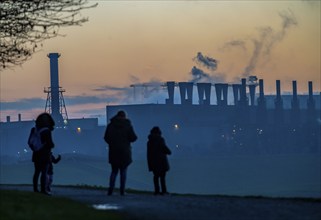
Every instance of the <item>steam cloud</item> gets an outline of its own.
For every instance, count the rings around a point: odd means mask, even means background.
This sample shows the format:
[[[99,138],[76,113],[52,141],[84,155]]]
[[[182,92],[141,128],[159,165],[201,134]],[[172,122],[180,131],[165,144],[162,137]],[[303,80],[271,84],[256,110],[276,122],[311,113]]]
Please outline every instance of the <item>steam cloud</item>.
[[[289,29],[293,27],[299,25],[293,13],[290,9],[286,11],[279,12],[279,15],[282,20],[282,26],[280,31],[276,31],[270,26],[265,27],[261,27],[257,29],[259,33],[259,37],[250,39],[254,47],[253,52],[248,63],[244,69],[241,77],[247,77],[253,74],[256,68],[259,61],[264,64],[269,61],[270,56],[271,52],[277,43],[280,43],[285,37]],[[233,47],[233,48],[238,47],[242,48],[245,51],[247,51],[246,44],[247,42],[243,40],[233,40],[224,44],[224,46],[220,49],[225,49]]]
[[[260,28],[258,29],[260,34],[260,38],[258,40],[256,39],[252,39],[253,45],[254,43],[254,50],[252,55],[248,64],[245,68],[242,74],[243,77],[247,77],[252,74],[256,67],[259,60],[262,59],[263,62],[267,62],[272,49],[275,45],[275,44],[280,42],[283,40],[287,33],[289,28],[290,28],[297,25],[297,22],[295,17],[292,11],[288,10],[289,11],[280,12],[279,15],[282,19],[282,28],[280,31],[276,32],[270,27]]]

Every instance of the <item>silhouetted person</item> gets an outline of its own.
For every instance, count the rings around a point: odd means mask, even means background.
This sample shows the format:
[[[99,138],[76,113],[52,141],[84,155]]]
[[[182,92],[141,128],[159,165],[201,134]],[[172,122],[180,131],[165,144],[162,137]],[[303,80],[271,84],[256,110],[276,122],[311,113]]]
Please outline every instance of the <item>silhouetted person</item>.
[[[53,180],[53,164],[57,164],[61,159],[61,155],[58,155],[57,158],[51,153],[50,160],[48,167],[47,176],[47,180],[46,184],[47,184],[46,188],[47,192],[51,193],[51,188]]]
[[[156,195],[161,194],[163,195],[169,193],[167,192],[166,183],[166,172],[169,171],[169,163],[166,155],[170,155],[171,153],[170,149],[168,148],[162,135],[161,131],[159,127],[153,127],[150,132],[149,137],[148,135],[147,150],[147,158],[149,171],[152,171],[154,175],[153,179],[154,185],[154,194]],[[161,191],[160,193],[160,189],[159,180],[161,184]]]
[[[110,121],[110,122],[107,126],[104,137],[104,140],[108,143],[109,147],[109,162],[111,165],[112,171],[110,177],[109,187],[108,191],[108,195],[112,195],[118,171],[120,171],[120,194],[124,196],[125,186],[126,182],[127,168],[132,161],[131,144],[129,143],[136,141],[137,137],[131,124],[130,120],[126,118],[126,113],[123,111],[119,111]]]
[[[39,151],[33,151],[32,158],[33,163],[35,168],[33,178],[33,188],[34,192],[39,192],[38,187],[38,183],[39,175],[41,174],[40,180],[41,186],[41,193],[49,195],[49,194],[46,190],[47,173],[50,161],[51,151],[54,145],[51,132],[53,131],[55,123],[53,119],[50,114],[46,113],[41,113],[37,118],[35,122],[35,127],[31,129],[29,137],[28,144],[32,133],[36,130],[41,131],[40,134],[41,144],[42,142],[43,146]]]

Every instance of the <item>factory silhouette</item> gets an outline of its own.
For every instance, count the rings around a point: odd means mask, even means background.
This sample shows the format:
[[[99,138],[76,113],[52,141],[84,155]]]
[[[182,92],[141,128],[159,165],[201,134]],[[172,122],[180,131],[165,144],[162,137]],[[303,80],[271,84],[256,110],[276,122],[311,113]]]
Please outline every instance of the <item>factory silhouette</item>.
[[[146,158],[146,142],[149,131],[153,126],[159,126],[162,130],[170,148],[175,149],[173,157],[191,157],[198,154],[207,155],[284,154],[300,153],[307,154],[315,154],[320,153],[320,139],[321,115],[320,104],[321,94],[313,94],[313,82],[308,82],[308,95],[297,95],[297,81],[292,81],[293,95],[281,95],[281,81],[276,79],[276,94],[265,96],[264,91],[264,80],[251,75],[248,79],[244,78],[239,83],[231,84],[224,83],[186,82],[178,82],[170,81],[162,84],[167,88],[168,96],[164,104],[139,104],[106,106],[107,122],[121,109],[126,111],[130,118],[138,135],[138,141],[133,144],[133,154],[138,158]],[[58,53],[50,53],[48,56],[50,60],[50,86],[43,91],[47,94],[45,111],[50,113],[56,122],[57,127],[53,133],[56,145],[55,152],[62,154],[74,154],[103,157],[107,154],[106,145],[102,139],[105,127],[98,125],[98,118],[91,118],[69,119],[63,95],[65,90],[59,86]],[[26,143],[30,128],[34,125],[34,120],[22,121],[20,114],[17,121],[11,121],[9,115],[6,122],[1,122],[0,130],[1,134],[1,154],[2,160],[14,157],[19,159],[29,157],[31,154]],[[177,91],[179,91],[180,103],[176,103],[174,98]],[[193,95],[196,89],[198,96],[197,104],[194,103]],[[215,91],[216,97],[216,102],[211,104],[212,95]],[[228,97],[233,97],[233,104],[228,103]]]

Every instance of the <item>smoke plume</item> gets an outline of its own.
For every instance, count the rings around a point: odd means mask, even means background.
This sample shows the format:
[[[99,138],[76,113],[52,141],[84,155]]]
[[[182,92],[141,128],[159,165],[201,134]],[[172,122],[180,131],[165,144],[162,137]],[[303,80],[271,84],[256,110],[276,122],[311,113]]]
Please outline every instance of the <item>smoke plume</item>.
[[[252,75],[257,65],[258,61],[262,61],[264,64],[268,61],[272,50],[275,45],[283,40],[286,35],[288,31],[292,26],[296,26],[298,24],[294,15],[292,11],[288,10],[289,11],[280,12],[279,15],[282,20],[282,26],[281,30],[276,32],[270,27],[259,28],[258,30],[260,34],[260,39],[251,39],[254,46],[253,54],[252,55],[247,66],[245,68],[242,74],[243,78]]]
[[[251,55],[248,63],[243,70],[242,77],[247,77],[251,75],[255,75],[254,72],[259,62],[264,65],[269,61],[271,53],[275,46],[279,43],[283,41],[287,34],[290,28],[294,27],[298,25],[296,18],[292,11],[290,9],[286,11],[279,12],[278,16],[279,15],[282,21],[281,29],[278,31],[274,30],[271,26],[257,28],[259,36],[255,38],[254,37],[247,40],[233,40],[226,43],[224,45],[221,49],[222,50],[229,48],[241,48],[245,51],[249,51],[246,46],[248,41],[253,45],[253,52]]]
[[[203,71],[203,70],[198,68],[195,66],[194,65],[190,73],[192,76],[194,78],[190,81],[194,83],[201,82],[223,82],[227,79],[224,78],[226,78],[224,74],[218,73],[212,74],[212,75]]]
[[[210,57],[206,56],[205,56],[200,52],[198,52],[196,56],[192,59],[197,62],[199,64],[207,68],[208,69],[213,71],[217,69],[217,60],[214,59]]]

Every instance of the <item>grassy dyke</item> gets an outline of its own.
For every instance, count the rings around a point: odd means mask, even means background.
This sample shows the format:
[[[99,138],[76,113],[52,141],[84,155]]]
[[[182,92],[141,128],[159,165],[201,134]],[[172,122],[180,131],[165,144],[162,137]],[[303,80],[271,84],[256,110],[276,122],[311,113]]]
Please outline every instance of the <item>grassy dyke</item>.
[[[64,220],[64,219],[68,220],[72,219],[83,220],[93,219],[98,220],[102,219],[117,220],[124,219],[125,215],[119,212],[102,210],[97,210],[85,204],[81,203],[65,198],[48,196],[38,193],[22,191],[6,190],[0,190],[0,213],[1,220],[39,220],[44,220],[42,219],[51,220],[58,220],[56,219]]]

